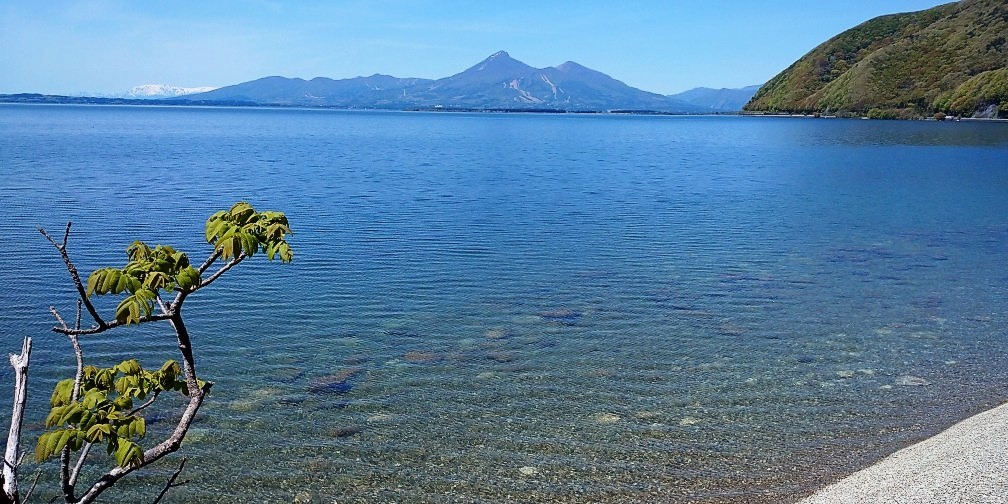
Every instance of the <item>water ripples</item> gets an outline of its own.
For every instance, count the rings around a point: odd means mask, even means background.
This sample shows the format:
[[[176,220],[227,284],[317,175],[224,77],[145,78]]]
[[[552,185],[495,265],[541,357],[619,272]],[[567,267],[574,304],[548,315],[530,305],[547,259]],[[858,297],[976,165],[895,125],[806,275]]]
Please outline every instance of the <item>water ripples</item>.
[[[183,450],[199,460],[200,474],[169,496],[180,502],[241,494],[250,501],[337,498],[350,502],[497,502],[784,501],[1007,397],[1005,274],[1008,131],[1001,125],[747,119],[371,113],[283,110],[1,106],[0,137],[6,217],[1,228],[12,244],[2,251],[0,329],[9,343],[23,334],[39,335],[31,411],[42,411],[52,383],[73,368],[67,342],[49,332],[48,305],[72,313],[73,293],[57,255],[32,227],[39,224],[60,237],[66,220],[74,220],[70,248],[82,271],[123,262],[125,246],[134,238],[176,245],[197,258],[208,251],[199,241],[205,216],[237,199],[286,212],[294,228],[295,263],[248,262],[187,302],[187,317],[204,375],[217,385]],[[87,339],[87,358],[107,366],[138,352],[147,364],[175,356],[166,327]],[[142,500],[164,481],[156,472],[126,486],[124,494]],[[152,430],[169,428],[170,408],[152,420]]]

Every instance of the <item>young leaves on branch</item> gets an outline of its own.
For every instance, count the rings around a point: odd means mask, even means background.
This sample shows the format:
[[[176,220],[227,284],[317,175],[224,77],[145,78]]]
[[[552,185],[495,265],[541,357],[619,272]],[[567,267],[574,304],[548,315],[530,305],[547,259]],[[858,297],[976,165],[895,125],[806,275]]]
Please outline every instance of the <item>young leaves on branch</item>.
[[[118,323],[134,324],[151,317],[160,291],[190,293],[202,287],[201,270],[192,266],[186,254],[166,245],[159,245],[153,248],[141,241],[135,241],[126,250],[129,261],[122,269],[104,268],[94,271],[87,280],[86,295],[127,294],[116,307],[115,318]],[[284,213],[273,211],[258,212],[246,202],[238,202],[229,209],[216,212],[206,220],[205,236],[208,243],[213,245],[215,254],[226,260],[238,261],[262,251],[271,261],[278,257],[283,263],[292,262],[293,252],[285,237],[292,232]]]
[[[51,399],[51,410],[45,421],[47,431],[40,436],[36,446],[36,459],[40,462],[60,452],[67,446],[72,451],[80,451],[86,443],[105,445],[108,453],[114,457],[118,466],[135,467],[143,463],[143,450],[138,443],[146,435],[146,420],[134,406],[134,400],[142,400],[165,391],[186,391],[185,381],[180,378],[181,366],[174,360],[166,361],[159,370],[151,372],[143,369],[138,361],[131,359],[110,368],[84,367],[79,399],[72,400],[74,379],[61,380],[54,389]]]
[[[291,262],[293,253],[286,239],[286,234],[293,234],[284,213],[273,211],[256,212],[252,206],[245,202],[239,202],[226,211],[222,210],[209,217],[206,223],[206,239],[224,259],[233,259],[242,255],[251,256],[260,251],[264,252],[271,261],[278,256],[283,263]]]
[[[86,295],[96,294],[100,295],[129,293],[116,308],[116,321],[127,324],[138,323],[141,319],[151,316],[159,290],[169,291],[178,290],[189,292],[199,287],[200,277],[198,270],[191,266],[187,255],[166,245],[159,245],[153,248],[140,241],[135,241],[126,250],[129,261],[122,269],[104,268],[96,270],[89,276],[86,288]]]

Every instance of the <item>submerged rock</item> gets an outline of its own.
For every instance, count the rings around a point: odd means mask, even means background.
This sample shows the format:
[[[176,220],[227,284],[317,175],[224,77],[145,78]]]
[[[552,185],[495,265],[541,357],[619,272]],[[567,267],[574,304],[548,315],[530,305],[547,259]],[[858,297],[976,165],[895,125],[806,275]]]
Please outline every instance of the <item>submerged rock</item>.
[[[431,363],[443,360],[443,356],[433,352],[424,350],[414,350],[405,353],[403,358],[408,362],[417,363]]]
[[[729,322],[722,322],[717,328],[717,333],[726,336],[739,336],[745,334],[745,329]]]
[[[903,386],[925,386],[930,384],[925,378],[910,375],[906,375],[899,378],[895,383],[896,385]]]
[[[538,468],[531,466],[524,466],[519,469],[519,473],[524,476],[534,476],[538,474]]]
[[[573,325],[577,323],[580,318],[581,314],[573,310],[566,308],[561,308],[557,309],[549,310],[539,312],[538,315],[543,321],[565,325]]]
[[[499,363],[505,363],[512,362],[515,358],[514,353],[512,352],[501,350],[492,350],[486,353],[486,359],[492,360]]]
[[[592,418],[594,422],[599,424],[606,425],[614,424],[620,421],[621,417],[615,414],[607,412],[601,412],[593,415]]]
[[[363,429],[357,426],[342,426],[336,428],[331,431],[331,436],[338,438],[347,438],[355,435],[360,433]]]
[[[360,368],[350,368],[333,375],[329,375],[315,378],[309,382],[309,392],[316,394],[344,394],[350,392],[354,386],[349,381],[364,371]]]
[[[496,340],[505,339],[510,337],[510,333],[507,329],[503,328],[490,328],[483,334],[486,339]]]

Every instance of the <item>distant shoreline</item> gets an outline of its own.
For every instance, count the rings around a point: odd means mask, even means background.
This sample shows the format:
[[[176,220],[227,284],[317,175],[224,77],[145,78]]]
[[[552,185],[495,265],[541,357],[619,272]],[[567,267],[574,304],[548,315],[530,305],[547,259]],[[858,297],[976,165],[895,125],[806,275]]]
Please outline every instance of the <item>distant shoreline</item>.
[[[364,108],[318,105],[263,103],[235,100],[192,100],[175,98],[153,99],[87,97],[78,97],[32,93],[0,94],[0,103],[21,104],[78,105],[156,106],[197,107],[237,107],[291,109],[307,109],[353,111],[387,111],[410,112],[485,113],[562,114],[600,114],[685,116],[738,116],[739,112],[715,112],[695,113],[675,112],[656,110],[621,109],[601,110],[573,110],[546,108],[502,108],[444,107],[440,106],[426,107],[389,108],[373,107]]]
[[[879,119],[856,115],[820,115],[810,114],[755,112],[747,111],[694,113],[630,109],[592,110],[572,110],[545,108],[484,108],[435,106],[431,107],[388,108],[374,107],[350,107],[315,105],[266,103],[232,100],[191,100],[175,98],[154,99],[139,98],[78,97],[59,95],[49,95],[34,93],[0,94],[0,104],[126,106],[250,108],[324,110],[355,112],[378,111],[397,112],[476,113],[533,114],[612,115],[665,116],[696,117],[708,116],[727,117],[759,117],[774,118],[879,120],[914,121],[1008,123],[1008,119],[996,118],[948,117],[940,121],[932,117],[923,117],[904,119]]]
[[[749,117],[786,118],[813,119],[841,119],[895,121],[923,121],[946,122],[1003,122],[1008,123],[1008,119],[1002,118],[957,117],[950,116],[940,120],[933,117],[903,118],[871,118],[866,116],[856,115],[824,115],[793,113],[777,113],[761,112],[739,111],[738,116]]]

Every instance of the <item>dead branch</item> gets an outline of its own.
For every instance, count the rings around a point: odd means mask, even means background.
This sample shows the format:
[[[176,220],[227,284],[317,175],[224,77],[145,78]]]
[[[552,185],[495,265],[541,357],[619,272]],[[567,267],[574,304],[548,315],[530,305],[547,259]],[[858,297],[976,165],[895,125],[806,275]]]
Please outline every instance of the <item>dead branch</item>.
[[[6,497],[15,502],[19,501],[18,489],[17,467],[20,463],[19,450],[19,444],[27,395],[27,381],[32,341],[31,337],[26,337],[23,341],[22,349],[19,355],[10,354],[10,363],[14,370],[14,388],[12,414],[2,470],[3,486],[3,491]]]

